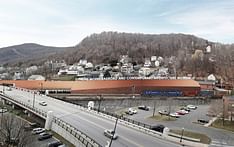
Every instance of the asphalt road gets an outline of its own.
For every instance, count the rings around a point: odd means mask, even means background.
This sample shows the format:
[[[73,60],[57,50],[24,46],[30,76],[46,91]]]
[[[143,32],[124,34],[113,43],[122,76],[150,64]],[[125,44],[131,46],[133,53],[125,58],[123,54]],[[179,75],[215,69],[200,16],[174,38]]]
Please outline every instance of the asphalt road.
[[[79,110],[75,105],[71,104],[58,100],[52,99],[46,96],[36,95],[35,98],[35,104],[34,106],[45,111],[53,111],[55,116],[76,127],[83,132],[87,134],[94,139],[103,146],[107,144],[107,141],[111,140],[103,135],[104,129],[110,129],[114,128],[115,121],[98,117],[98,116]],[[115,147],[128,147],[126,146],[133,147],[170,147],[179,146],[179,145],[157,138],[135,130],[118,123],[116,131],[119,137],[117,140],[113,141],[112,146]],[[28,104],[32,105],[33,101],[33,94],[23,91],[13,89],[10,91],[5,91],[5,94],[19,100],[23,101]],[[39,105],[39,101],[45,101],[49,105],[45,106]],[[1,85],[0,89],[2,89]]]

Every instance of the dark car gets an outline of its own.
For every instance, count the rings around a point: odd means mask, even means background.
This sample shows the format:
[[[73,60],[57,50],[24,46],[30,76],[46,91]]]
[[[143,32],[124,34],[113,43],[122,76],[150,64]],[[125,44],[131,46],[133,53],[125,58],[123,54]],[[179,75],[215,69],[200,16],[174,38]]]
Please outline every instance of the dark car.
[[[179,110],[184,110],[190,112],[191,110],[190,109],[186,107],[183,107]]]
[[[148,107],[144,105],[140,106],[138,106],[138,109],[145,110],[145,111],[149,111],[149,107]]]
[[[163,133],[163,129],[164,131],[165,126],[160,124],[161,125],[152,126],[150,129],[155,131]]]
[[[57,147],[63,144],[64,143],[60,143],[62,142],[55,140],[57,141],[55,141],[48,143],[48,147]]]
[[[209,123],[209,120],[203,119],[198,119],[197,121],[201,123],[205,123],[203,124]]]

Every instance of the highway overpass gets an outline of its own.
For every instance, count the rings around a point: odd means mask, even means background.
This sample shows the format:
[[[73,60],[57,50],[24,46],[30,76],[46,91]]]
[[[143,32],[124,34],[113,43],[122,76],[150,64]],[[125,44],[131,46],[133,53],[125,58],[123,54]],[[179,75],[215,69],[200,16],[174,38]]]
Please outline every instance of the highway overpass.
[[[64,130],[69,132],[74,135],[77,130],[78,134],[82,134],[83,139],[87,139],[88,142],[92,142],[87,146],[105,146],[110,139],[106,137],[103,133],[105,129],[113,129],[115,122],[115,118],[98,113],[79,106],[62,101],[49,97],[44,95],[36,94],[32,91],[24,89],[16,88],[11,88],[11,89],[1,86],[0,85],[0,90],[4,92],[1,93],[1,98],[12,102],[36,114],[45,119],[47,118],[47,113],[51,110],[54,117],[51,129],[56,131],[55,123],[63,127],[65,123],[68,127]],[[136,126],[119,119],[116,131],[119,137],[118,139],[113,141],[111,146],[114,147],[172,147],[181,146],[178,144],[176,144],[163,139],[163,136],[160,136],[161,134],[146,129],[141,127]],[[63,137],[69,135],[58,129],[57,132],[59,132]],[[45,106],[39,105],[40,101],[44,101],[49,105]]]

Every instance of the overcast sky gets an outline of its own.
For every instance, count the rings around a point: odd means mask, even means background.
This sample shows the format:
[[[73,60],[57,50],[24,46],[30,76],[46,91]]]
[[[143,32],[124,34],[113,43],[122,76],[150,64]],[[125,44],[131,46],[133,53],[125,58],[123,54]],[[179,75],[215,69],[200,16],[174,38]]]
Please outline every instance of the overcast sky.
[[[192,34],[212,41],[224,43],[234,43],[234,0],[0,0],[0,47],[2,47],[25,43],[38,43],[43,45],[56,46],[73,46],[77,44],[85,37],[93,33],[99,33],[105,31],[110,31],[127,32],[152,34],[169,33],[181,33]]]

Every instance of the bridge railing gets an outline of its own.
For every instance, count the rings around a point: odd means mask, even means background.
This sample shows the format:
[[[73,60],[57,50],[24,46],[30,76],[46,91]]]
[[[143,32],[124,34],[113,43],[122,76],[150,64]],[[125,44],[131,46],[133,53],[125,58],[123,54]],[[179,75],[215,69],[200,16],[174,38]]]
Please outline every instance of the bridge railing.
[[[55,118],[54,120],[54,124],[55,122],[56,124],[64,129],[71,134],[76,138],[83,144],[87,147],[103,147],[100,144],[91,138],[86,134],[79,130],[73,126],[69,124],[58,118]]]
[[[45,119],[47,116],[47,112],[32,106],[33,105],[31,105],[19,100],[17,100],[9,96],[8,96],[1,94],[0,94],[2,97],[16,104],[16,105],[20,105],[25,108],[32,111],[32,112],[37,114],[41,117]]]
[[[116,114],[114,113],[101,110],[99,110],[96,108],[92,108],[92,110],[108,115],[114,117],[128,122],[142,127],[149,129],[152,127],[151,125],[140,122],[129,118],[125,117],[122,115]],[[88,109],[88,106],[75,103],[76,102],[69,102],[74,104],[77,105],[78,105],[87,109]]]

